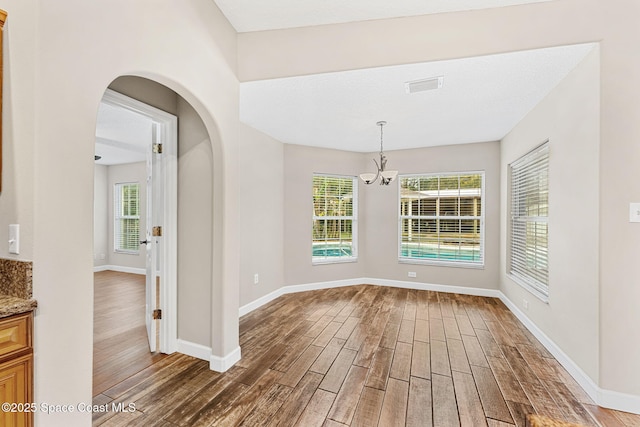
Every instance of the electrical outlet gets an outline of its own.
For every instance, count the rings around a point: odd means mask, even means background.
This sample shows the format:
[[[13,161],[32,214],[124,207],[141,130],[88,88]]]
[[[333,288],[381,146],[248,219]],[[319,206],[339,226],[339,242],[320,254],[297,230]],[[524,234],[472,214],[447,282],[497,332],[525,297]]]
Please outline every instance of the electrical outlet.
[[[418,277],[417,276],[416,272],[408,272],[408,277],[414,278]]]
[[[256,286],[259,282],[259,274],[255,273],[257,274],[254,274],[254,284],[256,284]]]
[[[524,299],[523,300],[523,306],[525,310],[528,310],[529,306],[529,304],[528,300]]]

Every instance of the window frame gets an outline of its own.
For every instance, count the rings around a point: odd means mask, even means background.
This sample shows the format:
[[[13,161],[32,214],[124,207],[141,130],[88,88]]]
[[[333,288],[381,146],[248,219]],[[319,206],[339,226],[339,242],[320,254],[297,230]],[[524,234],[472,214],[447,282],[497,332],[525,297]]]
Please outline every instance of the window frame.
[[[485,261],[485,170],[476,170],[474,171],[446,172],[429,173],[403,174],[398,177],[398,258],[399,263],[451,267],[484,269]],[[402,255],[403,231],[403,219],[412,219],[423,220],[428,219],[437,221],[443,218],[446,220],[453,220],[476,219],[480,221],[480,235],[479,244],[480,260],[476,261],[455,260],[411,257]],[[468,175],[480,175],[481,179],[480,206],[481,214],[478,216],[469,216],[465,215],[447,216],[440,215],[436,210],[436,215],[402,215],[402,181],[406,178],[434,178],[467,176]]]
[[[546,141],[512,162],[508,166],[508,200],[509,216],[507,266],[507,274],[516,283],[544,302],[548,302],[549,296],[549,191],[550,153],[549,140]],[[542,192],[546,191],[546,215],[516,215],[517,208],[515,204],[517,199],[514,195],[514,166],[523,169],[530,168],[534,165],[533,172],[538,173],[546,172],[545,188],[539,188],[535,195],[539,196]],[[546,247],[543,248],[545,255],[546,272],[544,276],[544,282],[539,280],[540,274],[525,274],[527,270],[526,266],[519,266],[514,270],[514,260],[525,261],[528,249],[526,231],[529,224],[546,224]],[[521,243],[523,236],[525,241],[524,253],[514,254],[515,240],[519,238]],[[514,226],[518,223],[524,223],[524,235],[514,236]],[[536,256],[536,264],[538,255],[541,251],[541,247],[536,244],[533,250]],[[534,179],[528,174],[526,178],[520,178],[519,189],[522,185],[522,181]]]
[[[312,261],[312,265],[319,265],[341,263],[357,262],[358,258],[358,180],[357,176],[320,173],[313,173],[311,186],[312,192],[311,202],[312,216],[311,239]],[[350,180],[352,183],[352,216],[345,215],[331,216],[317,216],[315,211],[313,190],[314,186],[314,181],[316,177],[332,178]],[[313,254],[314,243],[313,228],[316,220],[351,220],[351,256],[319,257],[314,257]],[[328,240],[325,237],[325,244],[328,244]]]
[[[135,240],[139,243],[141,227],[140,207],[141,209],[140,184],[137,182],[122,182],[114,184],[113,193],[113,209],[114,213],[113,226],[113,247],[114,253],[137,255],[140,253],[139,244],[136,249],[129,249],[120,247],[121,243],[120,237],[121,227],[121,220],[133,219],[138,221],[138,236]],[[123,204],[123,190],[125,186],[135,186],[137,187],[137,205],[138,215],[121,215],[121,208]]]

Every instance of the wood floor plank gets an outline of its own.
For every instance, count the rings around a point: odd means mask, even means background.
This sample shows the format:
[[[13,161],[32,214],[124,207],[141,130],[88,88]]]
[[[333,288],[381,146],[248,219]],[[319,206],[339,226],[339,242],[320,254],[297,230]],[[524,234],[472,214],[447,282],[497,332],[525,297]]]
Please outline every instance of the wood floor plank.
[[[481,401],[487,418],[491,418],[508,423],[514,423],[506,403],[493,375],[491,369],[477,366],[472,366],[472,373],[475,380]]]
[[[316,359],[309,369],[309,371],[319,373],[325,375],[335,360],[337,356],[342,349],[345,342],[344,340],[333,338],[323,350],[320,354]]]
[[[407,343],[412,343],[414,339],[415,321],[411,320],[403,319],[401,323],[397,339],[399,341]]]
[[[406,427],[428,427],[433,425],[431,383],[429,380],[412,376],[410,379],[409,392],[406,422]]]
[[[400,323],[392,323],[390,320],[385,327],[385,329],[379,345],[382,347],[394,349],[396,344],[400,326]]]
[[[563,383],[554,381],[546,381],[542,381],[551,396],[558,405],[565,415],[565,419],[578,424],[591,427],[595,427],[598,425],[586,409],[579,403]]]
[[[413,341],[429,342],[429,324],[428,320],[420,319],[415,320],[415,327]]]
[[[386,390],[387,381],[388,379],[394,354],[394,350],[382,347],[379,347],[374,357],[367,381],[366,386],[372,388],[382,390]]]
[[[469,373],[453,371],[452,374],[458,409],[461,427],[477,427],[486,426],[486,419],[473,376]]]
[[[323,347],[327,345],[341,327],[343,326],[342,323],[331,321],[325,328],[317,337],[312,343],[312,345]]]
[[[412,345],[410,344],[398,341],[389,374],[390,378],[395,378],[401,380],[408,381],[410,376],[412,359]]]
[[[268,426],[273,427],[283,425],[292,425],[297,421],[314,394],[322,380],[323,376],[319,374],[309,372],[302,378],[279,409],[270,420]]]
[[[408,401],[408,382],[390,378],[384,398],[380,416],[379,426],[390,427],[396,426],[401,427],[405,425],[406,414]]]
[[[431,370],[433,374],[438,374],[447,376],[451,376],[451,371],[448,351],[446,342],[434,340],[430,342],[431,356]]]
[[[334,336],[335,338],[347,340],[353,331],[356,326],[360,323],[360,319],[353,317],[348,317],[344,322],[341,327]]]
[[[529,405],[530,402],[521,385],[516,376],[511,369],[506,359],[489,357],[488,360],[494,375],[505,399]]]
[[[290,387],[294,387],[306,373],[310,367],[315,361],[318,356],[322,352],[323,348],[311,345],[299,357],[279,380],[279,383]]]
[[[368,387],[364,387],[352,422],[350,427],[369,427],[378,425],[381,410],[385,394],[384,391],[377,389]]]
[[[529,404],[524,404],[519,402],[515,402],[508,400],[506,402],[508,407],[510,411],[515,424],[518,427],[528,427],[527,425],[526,416],[529,414],[535,414],[535,409]]]
[[[352,365],[341,388],[338,393],[333,405],[329,412],[328,418],[344,424],[350,424],[355,413],[366,379],[368,373],[368,369],[358,366]]]
[[[465,314],[456,314],[455,318],[461,335],[470,335],[475,336],[475,332],[473,327],[465,311]]]
[[[500,347],[494,339],[492,335],[488,330],[476,329],[476,335],[483,351],[486,356],[497,357],[503,357],[502,351]]]
[[[347,348],[343,348],[337,356],[335,361],[325,376],[319,387],[324,390],[334,393],[334,394],[338,392],[357,354],[357,352]]]
[[[457,323],[455,317],[443,317],[443,323],[445,334],[446,339],[454,339],[461,340],[461,338]]]
[[[471,374],[471,370],[469,364],[465,349],[462,341],[457,339],[447,339],[447,345],[451,370]]]
[[[280,409],[293,390],[289,387],[278,384],[273,384],[270,389],[257,400],[255,406],[242,421],[240,426],[245,427],[264,426],[268,425],[269,422]]]
[[[430,332],[430,340],[434,340],[445,341],[446,339],[443,321],[441,318],[432,318],[429,320]]]
[[[462,338],[466,354],[470,365],[485,367],[489,368],[489,364],[485,356],[481,346],[478,340],[475,336],[462,335]]]
[[[335,394],[321,389],[317,389],[295,425],[302,427],[319,427],[323,425],[336,396]]]
[[[425,379],[430,379],[431,373],[431,368],[429,344],[425,342],[415,341],[413,345],[411,361],[411,376],[418,377]]]
[[[433,417],[433,423],[434,427],[444,427],[457,426],[460,424],[452,377],[434,374],[431,381],[432,385]]]
[[[563,420],[565,416],[556,403],[542,384],[538,382],[539,383],[531,384],[523,383],[523,389],[529,399],[537,414],[544,415],[556,419]]]

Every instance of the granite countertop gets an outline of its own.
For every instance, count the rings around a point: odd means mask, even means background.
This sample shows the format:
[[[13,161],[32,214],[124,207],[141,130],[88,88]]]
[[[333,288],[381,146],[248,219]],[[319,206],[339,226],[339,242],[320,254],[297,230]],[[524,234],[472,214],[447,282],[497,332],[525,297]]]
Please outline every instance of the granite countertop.
[[[31,311],[37,307],[37,302],[32,297],[32,262],[0,258],[0,318],[2,318]]]
[[[25,299],[17,297],[5,295],[0,295],[0,318],[6,317],[27,312],[34,310],[37,306],[37,301],[34,299]]]

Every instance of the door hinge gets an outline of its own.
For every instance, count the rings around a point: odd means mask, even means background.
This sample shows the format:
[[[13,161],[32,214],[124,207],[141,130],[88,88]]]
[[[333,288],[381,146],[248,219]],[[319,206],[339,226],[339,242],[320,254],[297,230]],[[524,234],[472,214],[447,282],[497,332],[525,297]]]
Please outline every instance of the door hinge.
[[[159,143],[154,143],[153,146],[153,152],[156,154],[162,154],[163,150],[163,144]]]
[[[158,320],[162,319],[162,310],[160,309],[157,309],[153,310],[153,318],[154,320]]]
[[[156,226],[152,227],[152,236],[159,237],[163,236],[162,235],[162,227],[160,226]]]

